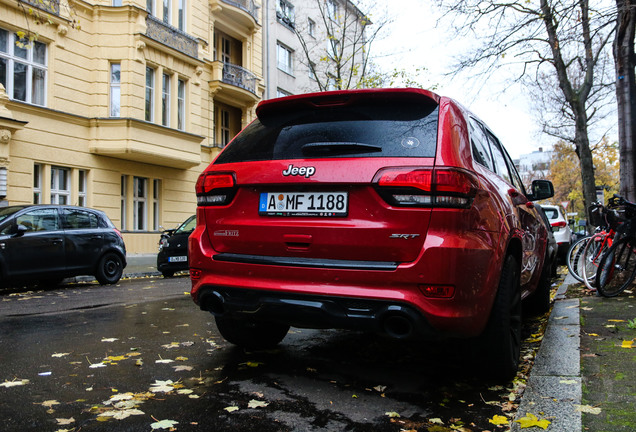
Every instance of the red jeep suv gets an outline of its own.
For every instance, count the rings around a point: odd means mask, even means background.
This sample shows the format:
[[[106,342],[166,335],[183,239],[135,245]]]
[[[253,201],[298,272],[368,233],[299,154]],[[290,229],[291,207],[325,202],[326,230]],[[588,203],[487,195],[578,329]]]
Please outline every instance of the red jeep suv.
[[[481,336],[493,370],[508,377],[516,373],[520,350],[521,300],[531,295],[538,307],[549,307],[549,275],[541,275],[546,251],[547,229],[531,201],[548,198],[554,193],[550,181],[535,180],[528,194],[508,154],[487,126],[455,101],[421,89],[369,89],[298,95],[260,102],[256,110],[258,118],[234,138],[197,180],[197,225],[189,240],[190,273],[193,299],[202,309],[213,314],[222,337],[234,344],[250,348],[268,348],[281,342],[290,326],[310,328],[337,328],[375,331],[398,339]]]

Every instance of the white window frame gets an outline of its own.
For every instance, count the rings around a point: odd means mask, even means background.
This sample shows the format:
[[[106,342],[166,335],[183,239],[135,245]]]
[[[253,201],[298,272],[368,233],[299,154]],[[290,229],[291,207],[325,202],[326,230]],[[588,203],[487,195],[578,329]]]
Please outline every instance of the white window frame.
[[[338,15],[338,4],[333,0],[325,0],[326,6],[327,17],[333,21],[337,21]]]
[[[316,24],[315,21],[310,18],[308,18],[308,33],[312,38],[316,38],[315,37]]]
[[[62,204],[67,205],[71,203],[71,192],[72,188],[71,183],[71,168],[56,166],[51,166],[51,183],[50,200],[51,204]]]
[[[187,8],[187,4],[186,0],[177,0],[178,2],[178,7],[177,28],[180,30],[184,32],[186,31],[186,20]]]
[[[42,42],[34,41],[30,44],[25,42],[23,47],[16,45],[16,40],[21,44],[19,37],[13,32],[0,28],[0,62],[4,63],[5,76],[0,76],[0,81],[4,86],[10,99],[20,101],[39,106],[46,106],[46,99],[48,75],[48,46]],[[17,94],[16,84],[16,69],[18,65],[25,68],[24,77],[24,95]],[[34,82],[36,74],[41,76]]]
[[[290,96],[293,94],[280,88],[277,88],[277,92],[276,96],[277,98]]]
[[[153,187],[152,208],[153,230],[155,231],[159,230],[160,222],[160,207],[161,185],[161,180],[157,179],[153,179]]]
[[[224,147],[228,144],[231,139],[231,115],[230,111],[222,108],[219,109],[220,120],[219,122],[220,126],[221,142],[221,146]]]
[[[133,231],[147,231],[147,204],[148,180],[147,178],[134,176],[133,179]]]
[[[33,204],[42,204],[42,186],[43,166],[40,164],[34,164],[33,183]]]
[[[145,105],[144,110],[145,120],[150,122],[154,122],[155,114],[155,109],[154,105],[155,97],[155,92],[156,70],[149,66],[146,67],[145,96]]]
[[[111,62],[109,68],[109,76],[110,88],[109,97],[110,101],[109,106],[109,113],[110,117],[116,118],[121,116],[121,63],[117,62]],[[119,75],[117,79],[116,75],[117,71]]]
[[[293,75],[293,50],[278,41],[277,46],[277,65],[278,69],[290,75]]]
[[[88,171],[80,169],[78,172],[78,201],[77,205],[83,207],[87,206],[87,191],[88,175]]]
[[[164,73],[162,75],[162,112],[161,125],[169,127],[170,125],[170,111],[171,75]]]
[[[295,22],[295,10],[293,4],[286,0],[277,0],[276,4],[276,8],[277,18],[285,25],[294,27]]]
[[[163,0],[162,2],[163,6],[162,17],[163,22],[170,25],[172,21],[172,1],[170,0]]]
[[[177,129],[185,132],[186,116],[186,81],[180,78],[179,77],[177,88]]]
[[[121,230],[125,230],[127,227],[127,202],[128,194],[127,190],[128,182],[128,177],[125,175],[121,175],[121,215],[120,213],[121,220]]]

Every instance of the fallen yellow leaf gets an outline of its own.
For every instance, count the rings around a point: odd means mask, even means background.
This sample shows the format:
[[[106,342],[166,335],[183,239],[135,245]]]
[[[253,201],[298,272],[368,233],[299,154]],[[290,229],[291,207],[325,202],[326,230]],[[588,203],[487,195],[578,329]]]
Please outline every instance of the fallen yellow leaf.
[[[623,340],[622,343],[621,347],[624,348],[629,348],[629,349],[633,348],[633,345],[634,341],[632,340]]]
[[[525,417],[520,418],[519,420],[515,420],[515,422],[519,423],[521,428],[539,427],[545,430],[549,426],[551,422],[545,419],[539,420],[535,415],[531,413],[527,413]]]
[[[508,418],[504,416],[498,415],[494,415],[492,419],[489,419],[489,423],[496,425],[507,425],[509,422]]]

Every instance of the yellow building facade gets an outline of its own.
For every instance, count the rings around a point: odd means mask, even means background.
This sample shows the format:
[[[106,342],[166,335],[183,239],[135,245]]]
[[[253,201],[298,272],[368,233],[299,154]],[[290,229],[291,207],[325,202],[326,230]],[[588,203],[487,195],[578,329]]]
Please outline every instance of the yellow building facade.
[[[0,202],[4,205],[51,203],[82,205],[104,210],[122,232],[129,254],[156,253],[160,227],[173,228],[195,212],[196,204],[194,187],[197,177],[228,141],[255,117],[255,108],[263,92],[261,6],[252,0],[118,0],[96,2],[74,1],[72,5],[44,0],[0,0]],[[28,35],[36,32],[38,37],[28,45]]]

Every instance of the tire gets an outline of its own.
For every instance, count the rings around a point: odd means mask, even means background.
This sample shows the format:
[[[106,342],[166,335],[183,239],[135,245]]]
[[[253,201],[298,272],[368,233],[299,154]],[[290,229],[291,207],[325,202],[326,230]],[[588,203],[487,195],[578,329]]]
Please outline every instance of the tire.
[[[119,281],[123,273],[123,262],[120,256],[113,252],[108,252],[100,260],[97,267],[95,277],[101,285],[114,284]]]
[[[580,282],[584,282],[582,270],[583,258],[583,254],[588,241],[590,240],[590,237],[584,237],[576,242],[570,247],[566,256],[566,264],[570,273],[576,280]]]
[[[581,265],[583,281],[587,288],[591,290],[596,290],[594,283],[602,257],[609,248],[607,245],[608,233],[599,233],[590,237],[589,240],[585,246],[582,255],[582,260],[583,264]]]
[[[549,261],[549,259],[546,255],[544,266],[542,270],[536,291],[531,296],[525,300],[525,304],[526,308],[531,315],[541,315],[547,312],[550,308],[550,298],[552,281],[553,269],[557,263]]]
[[[622,238],[614,243],[601,258],[595,284],[599,294],[605,297],[613,297],[618,295],[623,291],[630,286],[636,276],[636,252],[634,244],[635,238]]]
[[[220,316],[215,317],[217,327],[222,337],[229,342],[238,346],[249,349],[269,349],[274,347],[280,343],[288,333],[290,326],[284,324],[269,322],[261,322],[237,319]]]
[[[481,337],[481,346],[483,350],[484,358],[487,362],[485,365],[487,374],[497,379],[510,380],[515,376],[518,370],[520,356],[522,315],[519,269],[517,261],[512,255],[508,255],[505,259],[497,292],[493,305],[489,321]]]
[[[172,271],[164,271],[162,272],[161,272],[164,278],[170,278],[174,276],[174,272]]]

